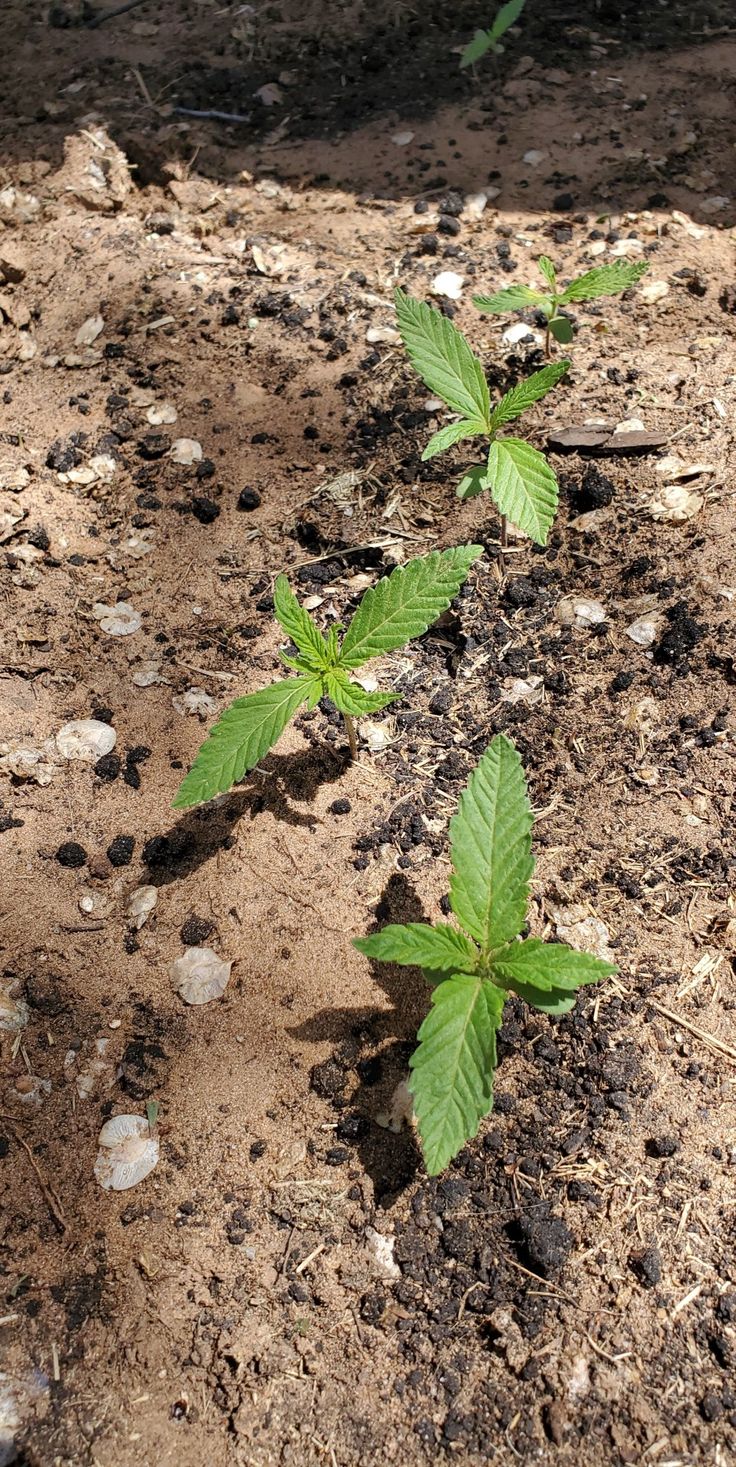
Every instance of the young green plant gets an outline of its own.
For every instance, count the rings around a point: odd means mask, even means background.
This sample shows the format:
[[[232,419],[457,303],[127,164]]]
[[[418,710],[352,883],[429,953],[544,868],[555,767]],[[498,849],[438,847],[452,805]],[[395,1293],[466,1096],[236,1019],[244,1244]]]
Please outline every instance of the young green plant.
[[[432,436],[421,457],[425,461],[461,441],[481,436],[491,440],[486,464],[474,466],[465,472],[457,490],[459,499],[471,498],[488,488],[501,516],[501,547],[505,548],[508,519],[538,544],[545,545],[558,507],[558,479],[543,454],[519,437],[498,438],[500,429],[520,416],[554,387],[569,367],[567,359],[547,365],[508,391],[493,408],[483,368],[462,333],[438,310],[398,289],[395,296],[399,332],[413,366],[429,389],[461,417]]]
[[[519,18],[527,0],[507,0],[507,3],[500,8],[489,30],[478,30],[461,54],[460,67],[464,69],[481,59],[490,50],[496,55],[505,49],[499,43],[502,37]]]
[[[465,545],[417,558],[394,570],[365,593],[340,643],[337,626],[332,626],[325,637],[291,591],[285,574],[277,578],[274,594],[274,609],[277,620],[298,651],[295,657],[280,653],[283,663],[297,674],[236,700],[227,708],[201,747],[173,802],[175,808],[189,808],[228,790],[253,768],[275,743],[302,704],[311,709],[326,694],[343,715],[353,758],[358,754],[354,718],[381,710],[399,694],[367,691],[351,680],[350,674],[371,659],[397,649],[426,632],[453,600],[468,575],[471,564],[484,551],[480,545]]]
[[[572,1009],[578,988],[617,972],[615,966],[590,954],[530,937],[518,940],[526,917],[530,879],[535,865],[531,852],[532,815],[522,763],[511,741],[498,734],[486,750],[469,781],[450,826],[452,868],[450,901],[457,923],[389,925],[376,934],[353,941],[360,952],[372,959],[422,968],[432,989],[432,1006],[418,1033],[418,1046],[410,1061],[410,1086],[426,1168],[433,1176],[444,1169],[492,1108],[497,1034],[510,992],[546,1014],[561,1015]]]
[[[573,339],[572,326],[568,316],[560,314],[560,308],[572,304],[591,301],[618,294],[636,284],[649,267],[646,262],[628,263],[620,261],[594,268],[574,280],[564,288],[559,288],[554,264],[547,256],[541,256],[537,263],[549,288],[547,292],[522,285],[512,285],[491,296],[473,296],[473,304],[483,312],[498,314],[529,309],[541,310],[546,320],[545,355],[550,356],[551,337],[560,344],[569,344]]]

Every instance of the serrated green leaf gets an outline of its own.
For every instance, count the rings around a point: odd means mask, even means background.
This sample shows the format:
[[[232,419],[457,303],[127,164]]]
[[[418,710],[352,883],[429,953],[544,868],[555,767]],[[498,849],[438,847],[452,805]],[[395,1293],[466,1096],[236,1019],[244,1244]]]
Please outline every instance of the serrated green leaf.
[[[464,420],[450,424],[435,433],[426,446],[422,454],[422,461],[426,461],[443,451],[461,441],[488,432],[488,426],[485,422]]]
[[[634,262],[617,261],[613,263],[594,268],[570,283],[559,297],[559,303],[584,302],[616,294],[634,285],[649,268],[647,262]]]
[[[499,10],[490,29],[490,36],[493,41],[498,41],[515,22],[521,14],[527,0],[508,0]]]
[[[464,474],[457,486],[456,494],[459,499],[464,500],[475,497],[481,493],[487,486],[486,478],[487,474],[487,463],[470,467]]]
[[[321,670],[328,665],[328,649],[325,639],[306,611],[300,604],[291,590],[286,575],[280,574],[276,581],[274,591],[274,613],[284,632],[297,647],[303,660],[315,671]]]
[[[556,341],[561,344],[569,344],[573,339],[573,329],[572,324],[569,319],[563,316],[557,316],[550,320],[549,325],[550,332]]]
[[[510,438],[493,441],[489,452],[487,483],[498,510],[538,544],[544,545],[555,516],[558,500],[558,486],[556,476],[543,455],[523,440]]]
[[[396,649],[425,632],[449,605],[465,580],[472,563],[483,551],[483,546],[467,545],[417,558],[398,568],[366,592],[345,636],[339,656],[340,665],[347,669],[356,668],[371,658]]]
[[[509,942],[518,934],[525,920],[530,880],[534,866],[531,850],[532,813],[527,794],[525,777],[518,751],[504,735],[497,735],[484,753],[461,796],[457,812],[450,824],[452,871],[450,894],[452,909],[464,929],[487,951]]]
[[[557,284],[556,270],[550,258],[542,255],[537,262],[539,270],[544,277],[553,294],[556,292]]]
[[[349,680],[347,673],[338,668],[329,670],[325,674],[325,684],[327,693],[341,713],[355,717],[359,717],[379,711],[401,695],[395,693],[369,692]]]
[[[563,359],[558,362],[550,363],[520,382],[503,396],[492,412],[490,422],[491,431],[495,433],[500,427],[517,418],[536,402],[545,397],[566,373],[570,365],[569,359]]]
[[[489,393],[482,365],[473,353],[464,337],[441,312],[397,289],[395,295],[398,328],[412,364],[429,389],[443,399],[453,411],[460,413],[468,421],[487,424],[490,411]]]
[[[503,992],[492,984],[470,977],[455,976],[440,983],[433,991],[431,1008],[419,1031],[417,1048],[410,1061],[412,1074],[409,1085],[412,1094],[426,1168],[430,1175],[438,1175],[466,1142],[476,1134],[481,1120],[489,1111],[492,1104],[494,1071],[496,1066],[496,1033],[501,1023],[504,999]]]
[[[492,296],[473,296],[472,300],[475,307],[484,313],[501,314],[516,310],[521,310],[540,305],[547,301],[547,297],[541,292],[520,284],[503,289]]]
[[[563,990],[553,989],[544,992],[527,985],[519,983],[514,983],[513,992],[531,1007],[551,1016],[561,1016],[571,1011],[575,1006],[577,994]]]
[[[461,932],[446,924],[431,925],[419,923],[402,925],[391,924],[375,934],[354,940],[353,945],[365,955],[373,959],[429,969],[432,973],[474,973],[477,964],[478,952],[474,944]]]
[[[516,987],[517,982],[543,991],[558,990],[576,990],[579,986],[600,980],[617,972],[616,966],[589,953],[576,950],[562,943],[546,943],[534,937],[521,942],[512,942],[491,956],[491,970],[494,980],[506,986]]]
[[[467,45],[461,55],[460,68],[464,69],[482,58],[494,45],[489,31],[478,30],[471,41]]]
[[[238,699],[224,712],[201,747],[191,769],[181,784],[173,804],[174,808],[189,808],[226,791],[252,769],[275,743],[301,704],[320,695],[321,681],[313,677],[303,676],[277,682],[266,688]]]

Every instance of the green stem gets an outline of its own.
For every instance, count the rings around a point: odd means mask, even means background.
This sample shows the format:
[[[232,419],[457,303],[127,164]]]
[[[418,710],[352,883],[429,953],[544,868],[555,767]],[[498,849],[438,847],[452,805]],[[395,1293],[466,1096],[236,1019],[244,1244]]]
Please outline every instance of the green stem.
[[[547,322],[545,337],[545,355],[546,359],[550,359],[550,321]]]
[[[502,574],[505,569],[505,561],[504,552],[508,547],[508,521],[506,515],[502,514],[500,525],[500,542],[499,565]]]
[[[358,755],[358,748],[355,724],[353,718],[344,712],[343,716],[345,727],[349,743],[351,758],[356,761]]]

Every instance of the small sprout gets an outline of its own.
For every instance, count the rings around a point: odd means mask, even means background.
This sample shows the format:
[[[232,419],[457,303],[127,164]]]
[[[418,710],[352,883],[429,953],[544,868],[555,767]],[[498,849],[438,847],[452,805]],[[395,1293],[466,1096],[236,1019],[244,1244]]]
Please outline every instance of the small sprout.
[[[159,1161],[159,1139],[152,1132],[147,1118],[136,1115],[118,1115],[106,1122],[99,1135],[99,1149],[94,1168],[95,1177],[104,1189],[119,1191],[126,1190],[138,1184],[148,1176]]]
[[[446,923],[390,925],[371,936],[353,940],[356,948],[371,959],[422,968],[432,989],[432,1006],[418,1033],[419,1044],[411,1059],[410,1085],[427,1172],[441,1173],[492,1108],[497,1035],[509,991],[546,1014],[561,1015],[573,1008],[577,988],[617,972],[611,963],[559,943],[546,943],[537,938],[518,939],[525,920],[534,861],[531,852],[532,814],[522,765],[515,747],[502,735],[495,736],[471,777],[450,827],[452,867],[450,902],[458,927]]]
[[[464,440],[480,436],[491,439],[487,463],[467,469],[457,489],[458,497],[466,500],[488,488],[502,518],[502,545],[505,545],[508,519],[538,544],[545,545],[557,510],[558,490],[557,478],[544,456],[522,438],[498,438],[498,431],[548,394],[566,372],[570,362],[551,363],[507,392],[495,406],[491,405],[489,389],[481,363],[457,328],[437,310],[397,289],[395,298],[399,329],[410,360],[425,385],[461,417],[443,428],[429,440],[421,457],[426,460]]]
[[[228,984],[233,961],[222,960],[211,948],[194,946],[188,948],[182,956],[174,961],[171,966],[172,981],[183,1000],[189,1005],[200,1005],[222,997]]]
[[[546,321],[545,354],[550,357],[551,336],[558,343],[566,345],[573,341],[572,324],[567,316],[560,313],[560,308],[570,304],[591,301],[618,294],[633,286],[649,268],[646,262],[628,264],[622,261],[593,268],[562,289],[558,287],[556,272],[552,261],[543,255],[537,262],[548,287],[546,292],[518,284],[503,289],[492,296],[474,296],[473,303],[480,311],[495,314],[505,314],[510,311],[532,309],[540,310]]]
[[[296,648],[296,657],[281,653],[282,661],[297,674],[235,701],[224,713],[199,751],[191,770],[182,783],[174,801],[175,808],[189,808],[228,790],[261,760],[275,743],[301,706],[312,709],[326,695],[343,715],[353,758],[358,752],[353,718],[379,711],[399,696],[393,693],[368,692],[349,676],[371,659],[404,646],[406,642],[424,634],[450,604],[467,577],[471,565],[484,547],[470,544],[417,558],[397,568],[365,593],[340,644],[337,625],[325,637],[290,590],[286,576],[280,574],[275,585],[274,608],[277,620]]]
[[[505,49],[499,44],[500,40],[519,18],[527,0],[508,0],[499,10],[489,30],[478,30],[461,55],[460,68],[464,69],[474,64],[490,51],[497,55]]]
[[[63,726],[57,733],[55,742],[59,754],[67,760],[94,763],[100,758],[108,754],[114,749],[117,739],[115,731],[109,724],[94,719],[73,720]]]

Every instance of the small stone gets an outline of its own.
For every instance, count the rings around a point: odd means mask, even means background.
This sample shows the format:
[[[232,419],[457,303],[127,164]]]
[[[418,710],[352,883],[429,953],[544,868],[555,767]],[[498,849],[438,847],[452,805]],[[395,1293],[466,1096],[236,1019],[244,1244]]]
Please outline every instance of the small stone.
[[[221,508],[216,502],[205,496],[195,496],[192,501],[192,511],[194,516],[201,524],[206,525],[212,524],[219,516],[221,512]]]
[[[349,813],[351,810],[351,802],[346,798],[341,798],[334,801],[333,802],[330,807],[330,812],[335,815],[341,815]]]
[[[81,868],[87,861],[87,852],[78,842],[70,841],[62,844],[57,850],[55,858],[61,866],[73,869]]]
[[[237,503],[237,509],[241,511],[251,511],[256,509],[262,504],[261,495],[256,489],[246,488],[240,491]]]

